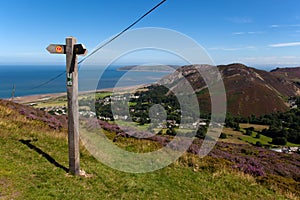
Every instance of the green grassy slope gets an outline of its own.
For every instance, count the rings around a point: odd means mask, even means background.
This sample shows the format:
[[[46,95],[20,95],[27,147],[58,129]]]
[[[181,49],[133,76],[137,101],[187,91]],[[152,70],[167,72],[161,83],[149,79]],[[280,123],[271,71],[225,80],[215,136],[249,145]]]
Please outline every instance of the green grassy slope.
[[[226,166],[226,161],[209,158],[202,159],[190,154],[186,154],[175,163],[165,168],[152,173],[140,174],[130,174],[117,171],[110,168],[102,164],[91,156],[82,146],[81,151],[81,167],[92,177],[76,177],[72,176],[67,173],[68,161],[66,131],[53,130],[43,123],[39,121],[29,120],[15,111],[7,107],[0,104],[0,199],[122,199],[276,199],[297,198],[292,194],[286,193],[283,196],[277,191],[258,184],[253,177],[234,171]],[[128,142],[137,142],[136,140],[128,138]],[[122,142],[127,141],[122,139]]]

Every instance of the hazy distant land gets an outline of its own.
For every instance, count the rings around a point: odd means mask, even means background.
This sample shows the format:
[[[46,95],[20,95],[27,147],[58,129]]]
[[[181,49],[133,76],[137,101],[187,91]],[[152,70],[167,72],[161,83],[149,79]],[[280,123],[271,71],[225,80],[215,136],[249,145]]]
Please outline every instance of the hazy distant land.
[[[172,72],[181,66],[177,65],[132,65],[130,66],[126,66],[118,68],[118,71],[144,71],[161,72]]]

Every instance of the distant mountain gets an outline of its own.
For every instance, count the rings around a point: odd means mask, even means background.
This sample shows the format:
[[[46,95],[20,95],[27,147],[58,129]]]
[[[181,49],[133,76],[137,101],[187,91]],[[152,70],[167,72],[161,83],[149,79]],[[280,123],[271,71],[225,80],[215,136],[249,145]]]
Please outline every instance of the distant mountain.
[[[290,108],[285,101],[287,97],[300,95],[300,86],[288,79],[273,72],[269,72],[249,67],[242,64],[235,63],[235,64],[217,66],[222,76],[225,87],[227,98],[227,106],[228,112],[234,115],[249,116],[253,114],[258,116],[278,111],[286,111]],[[163,78],[159,83],[160,84],[170,87],[182,87],[184,83],[185,78],[189,81],[195,92],[197,93],[200,104],[200,110],[210,112],[210,99],[209,92],[205,83],[198,70],[198,68],[202,70],[209,66],[205,65],[190,65],[188,66],[184,66],[178,69],[174,73]]]
[[[131,66],[126,66],[118,68],[119,71],[130,71],[128,70],[137,71],[168,71],[172,72],[181,66],[173,65],[133,65]]]
[[[278,77],[283,78],[287,80],[294,81],[292,82],[300,83],[300,67],[296,67],[294,68],[277,68],[271,71],[272,74]]]

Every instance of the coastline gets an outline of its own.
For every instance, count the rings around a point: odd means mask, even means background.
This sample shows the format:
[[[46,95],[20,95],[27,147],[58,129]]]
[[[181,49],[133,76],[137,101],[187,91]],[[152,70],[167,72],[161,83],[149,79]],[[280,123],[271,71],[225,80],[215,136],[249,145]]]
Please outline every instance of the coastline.
[[[22,104],[30,103],[39,101],[43,101],[64,96],[67,94],[65,93],[45,93],[47,94],[42,94],[30,95],[26,96],[14,97],[14,102]],[[4,100],[11,100],[11,98],[4,98]]]
[[[14,97],[14,102],[22,104],[27,104],[41,101],[45,101],[53,99],[60,97],[66,96],[68,94],[65,92],[61,93],[49,93],[32,95],[16,97]],[[130,92],[134,91],[138,89],[139,90],[143,89],[143,88],[148,86],[151,84],[143,84],[141,85],[127,86],[115,88],[107,88],[94,91],[90,91],[80,92],[79,95],[92,93],[93,92],[99,93],[100,92],[116,92],[121,93],[126,92]],[[5,100],[11,100],[11,98],[2,98]]]

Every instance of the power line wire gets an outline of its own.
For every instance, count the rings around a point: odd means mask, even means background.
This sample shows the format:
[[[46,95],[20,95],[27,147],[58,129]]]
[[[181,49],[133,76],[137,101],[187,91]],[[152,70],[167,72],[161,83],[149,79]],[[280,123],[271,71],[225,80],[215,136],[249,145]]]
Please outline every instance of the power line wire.
[[[36,89],[48,84],[49,83],[55,80],[65,74],[65,71],[52,78],[47,81],[40,84],[32,88],[29,89],[31,90]]]
[[[115,36],[109,40],[99,47],[95,49],[95,50],[80,61],[77,63],[80,64],[88,58],[93,55],[98,51],[113,41],[119,37],[135,25],[144,18],[165,2],[167,0],[164,0],[162,1],[147,12],[126,28]]]
[[[167,1],[165,0],[162,1],[147,12],[131,24],[115,36],[113,37],[109,40],[99,47],[97,48],[85,57],[80,61],[77,63],[80,64],[85,61],[85,60],[93,55],[101,49],[103,48],[110,43],[119,37],[135,25],[148,15],[165,2]],[[60,77],[64,74],[65,74],[65,71],[61,73],[45,82],[38,85],[30,89],[31,90],[36,89],[48,84],[53,81]]]

